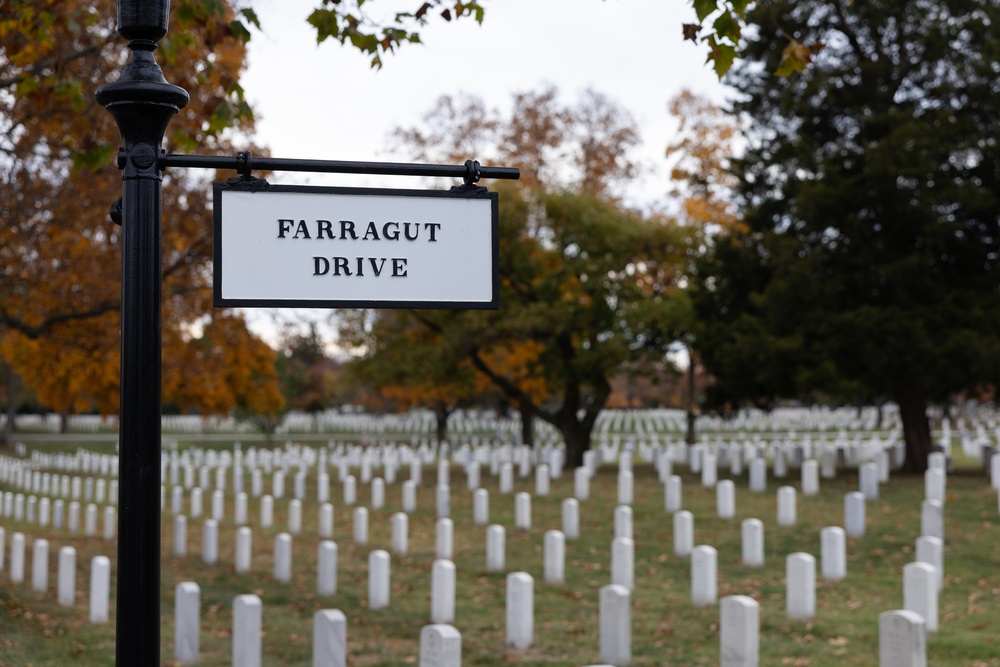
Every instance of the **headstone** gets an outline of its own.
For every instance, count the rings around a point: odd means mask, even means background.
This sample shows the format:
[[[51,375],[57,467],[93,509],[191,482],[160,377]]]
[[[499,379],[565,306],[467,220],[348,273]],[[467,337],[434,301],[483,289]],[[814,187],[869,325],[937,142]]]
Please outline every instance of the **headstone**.
[[[262,604],[258,595],[236,595],[233,604],[232,663],[233,667],[261,667],[262,661]]]
[[[252,559],[252,530],[248,527],[244,526],[237,529],[237,533],[234,564],[236,574],[250,572]]]
[[[407,480],[402,483],[402,502],[403,512],[412,513],[416,511],[416,481],[412,480]]]
[[[391,544],[392,552],[399,556],[404,556],[408,554],[408,515],[402,512],[397,512],[392,515],[391,522]]]
[[[543,558],[544,562],[543,575],[546,584],[563,584],[565,576],[565,536],[561,531],[551,530],[545,532]]]
[[[235,497],[234,512],[234,525],[239,526],[246,525],[247,521],[248,505],[248,495],[244,492],[238,492]]]
[[[505,567],[505,529],[502,525],[493,524],[488,527],[486,533],[486,568],[487,572],[502,572]]]
[[[284,471],[278,470],[272,474],[272,496],[276,499],[282,499],[284,496]]]
[[[749,490],[752,492],[763,492],[766,490],[767,470],[766,460],[762,458],[756,458],[751,461],[749,468]]]
[[[182,557],[187,555],[187,523],[185,515],[175,515],[173,522],[173,539],[172,552],[174,556]]]
[[[802,494],[805,496],[813,496],[818,494],[820,486],[819,481],[819,464],[815,459],[810,459],[803,462],[801,470],[801,480]]]
[[[749,518],[741,521],[741,540],[742,560],[744,567],[764,567],[764,523],[757,518]]]
[[[79,531],[80,511],[80,504],[76,500],[69,503],[68,518],[68,530],[72,533],[76,533]]]
[[[693,529],[693,516],[691,512],[686,510],[681,510],[673,514],[673,524],[674,554],[680,557],[689,557],[694,546]]]
[[[789,619],[794,620],[811,620],[815,615],[815,558],[809,553],[797,552],[788,555],[786,559],[786,612]]]
[[[614,509],[614,517],[613,521],[614,531],[614,537],[622,537],[633,538],[633,512],[631,507],[627,505],[620,505]]]
[[[353,514],[353,540],[356,545],[362,546],[368,544],[368,510],[364,507],[355,507]]]
[[[97,506],[92,503],[86,505],[85,514],[85,525],[84,532],[86,537],[92,537],[96,535],[97,531]]]
[[[292,564],[292,537],[287,533],[279,533],[275,538],[274,548],[273,579],[278,582],[283,583],[289,583],[291,580]]]
[[[527,572],[511,572],[506,579],[506,644],[516,649],[523,649],[531,646],[533,638],[534,613],[534,584],[533,579]]]
[[[260,506],[260,527],[263,529],[267,529],[273,527],[273,510],[274,504],[273,497],[269,495],[265,495],[261,497]]]
[[[513,492],[513,465],[509,462],[505,462],[500,465],[499,486],[499,490],[501,494],[509,494]]]
[[[435,498],[436,496],[436,517],[439,518],[450,517],[450,486],[445,484],[440,484],[436,486]]]
[[[634,500],[634,481],[633,472],[626,470],[618,472],[617,495],[617,500],[618,504],[631,505]]]
[[[786,452],[782,446],[779,446],[775,448],[773,455],[773,474],[776,479],[783,479],[787,476],[788,470],[788,465]]]
[[[907,610],[892,610],[883,612],[879,616],[879,667],[927,667],[926,648],[926,624],[924,618],[918,613]]]
[[[580,534],[579,501],[575,498],[567,498],[562,501],[561,507],[562,513],[562,531],[566,539],[573,540],[579,539]]]
[[[473,520],[475,525],[487,525],[489,521],[489,493],[487,489],[481,488],[476,488],[473,493]]]
[[[32,590],[36,592],[46,592],[48,587],[48,565],[49,545],[47,539],[36,539],[33,541],[32,556]]]
[[[751,597],[742,595],[735,595],[722,598],[720,602],[720,667],[759,667],[759,603]]]
[[[939,593],[943,590],[944,554],[944,544],[942,539],[933,536],[925,535],[917,538],[915,547],[915,561],[928,563],[936,568],[938,588]]]
[[[990,458],[990,478],[991,488],[996,489],[1000,489],[1000,452],[992,454]]]
[[[582,466],[574,470],[574,496],[577,500],[584,501],[589,498],[590,480],[590,471],[586,466]]]
[[[337,608],[315,611],[313,618],[313,667],[346,667],[347,663],[346,627],[347,623],[344,613]]]
[[[876,463],[872,462],[868,462],[862,464],[859,468],[859,482],[860,490],[867,501],[877,500],[879,496],[878,468]]]
[[[216,489],[212,493],[212,518],[221,522],[224,517],[224,491]]]
[[[821,545],[821,576],[825,579],[831,581],[840,581],[846,577],[846,532],[840,527],[831,526],[822,528],[820,537]]]
[[[711,488],[715,486],[718,480],[718,470],[716,457],[712,454],[706,452],[703,456],[701,474],[701,485],[705,488]]]
[[[692,604],[697,607],[713,606],[717,600],[717,550],[709,545],[699,545],[692,550],[691,559],[691,594]]]
[[[531,496],[525,492],[519,492],[515,494],[515,528],[522,530],[530,530],[532,525],[531,516]]]
[[[456,628],[450,625],[438,624],[423,626],[420,634],[419,667],[461,667],[461,635]]]
[[[539,464],[535,471],[535,495],[541,497],[548,496],[550,492],[550,478],[549,465],[542,463],[544,464]]]
[[[356,502],[356,480],[354,476],[348,475],[343,482],[343,501],[346,506],[353,506]]]
[[[65,607],[73,607],[75,603],[76,555],[76,551],[74,547],[70,546],[64,546],[59,549],[58,570],[57,597],[59,605]],[[0,531],[0,540],[2,540],[2,531]]]
[[[301,534],[302,520],[302,502],[298,499],[291,499],[288,504],[288,532],[293,535]]]
[[[196,582],[179,582],[175,588],[174,659],[183,666],[195,665],[199,659],[200,607],[200,588]]]
[[[794,487],[788,486],[781,486],[777,491],[777,522],[779,526],[795,526],[797,517],[796,504],[796,491]]]
[[[317,595],[324,596],[335,595],[337,588],[337,557],[338,555],[336,543],[330,540],[322,540],[318,546],[317,575]]]
[[[331,503],[325,502],[320,506],[319,515],[319,537],[325,539],[332,539],[334,535],[334,509]]]
[[[716,486],[716,495],[717,517],[723,519],[732,519],[735,515],[735,486],[733,480],[720,480]]]
[[[924,500],[921,504],[921,536],[928,535],[944,540],[944,508],[942,502],[935,500]],[[928,628],[928,632],[934,632],[935,630],[931,628],[929,623]]]
[[[439,518],[436,523],[436,532],[435,547],[436,558],[440,560],[451,560],[453,556],[453,545],[454,523],[450,518]]]
[[[632,654],[630,590],[622,585],[611,584],[601,588],[599,595],[599,653],[601,661],[615,667],[625,667],[631,663]]]
[[[455,618],[456,571],[454,563],[448,559],[437,559],[432,566],[431,589],[431,622],[436,624],[453,623]]]
[[[369,555],[368,605],[370,610],[380,610],[388,607],[390,602],[390,555],[384,550],[374,550]]]
[[[623,537],[615,537],[611,545],[611,583],[623,586],[631,591],[634,586],[634,542],[631,538]]]
[[[671,513],[681,510],[682,506],[682,479],[677,475],[671,475],[668,478],[664,488],[664,502],[666,512]]]
[[[936,568],[932,565],[924,562],[913,562],[905,565],[903,569],[903,608],[917,613],[923,618],[926,624],[926,632],[932,634],[937,632],[938,626],[938,588]]]
[[[481,467],[478,461],[471,461],[466,469],[467,483],[467,489],[471,491],[479,490],[481,483]]]
[[[91,567],[89,605],[89,620],[91,624],[106,623],[109,618],[110,572],[110,560],[104,556],[94,556],[91,561]]]
[[[215,564],[218,560],[218,523],[213,519],[208,519],[203,523],[202,530],[202,559],[205,564]]]
[[[925,499],[932,500],[936,500],[944,503],[946,498],[946,476],[945,471],[937,468],[930,468],[925,471]]]
[[[844,526],[846,535],[853,538],[863,537],[866,531],[866,501],[864,495],[860,492],[848,492],[844,498]]]

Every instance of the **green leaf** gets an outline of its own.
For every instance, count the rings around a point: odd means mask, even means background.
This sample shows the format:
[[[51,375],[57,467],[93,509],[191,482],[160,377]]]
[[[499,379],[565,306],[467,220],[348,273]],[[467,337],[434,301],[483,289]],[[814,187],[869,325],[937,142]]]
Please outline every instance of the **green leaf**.
[[[240,14],[243,16],[246,21],[255,27],[259,30],[262,29],[258,17],[252,8],[245,8],[240,10]]]
[[[713,50],[710,57],[713,62],[713,67],[719,79],[726,74],[731,67],[736,55],[736,47],[726,44],[717,44]]]
[[[724,11],[713,23],[713,27],[718,36],[729,40],[735,44],[740,39],[741,33],[741,27],[738,19],[735,15],[728,11]]]
[[[709,15],[718,9],[717,0],[693,0],[693,7],[696,13],[699,22],[703,22]]]
[[[335,11],[323,9],[315,9],[307,19],[308,23],[316,29],[317,37],[317,43],[321,43],[328,38],[342,39],[338,14]]]

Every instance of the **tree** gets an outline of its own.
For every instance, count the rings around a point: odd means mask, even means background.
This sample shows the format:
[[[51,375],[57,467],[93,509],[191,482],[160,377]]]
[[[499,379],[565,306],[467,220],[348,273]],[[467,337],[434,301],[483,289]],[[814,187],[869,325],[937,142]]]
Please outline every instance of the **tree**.
[[[107,0],[79,0],[43,4],[15,0],[0,7],[0,123],[0,203],[5,223],[0,229],[0,354],[46,406],[61,412],[86,409],[117,410],[119,305],[120,293],[119,229],[109,220],[108,208],[121,192],[121,175],[111,159],[121,139],[111,116],[94,101],[94,89],[120,69],[123,47],[115,32],[115,3]],[[195,0],[173,2],[172,33],[157,49],[172,80],[191,92],[191,102],[172,123],[167,141],[167,150],[234,153],[233,142],[252,129],[252,119],[238,82],[245,54],[243,33],[236,29],[236,14],[229,3]],[[207,180],[182,172],[165,175],[162,273],[163,277],[164,358],[169,362],[194,355],[189,329],[210,309],[211,221]],[[164,399],[182,403],[203,388],[206,405],[229,406],[229,401],[215,402],[196,366],[180,366],[184,381],[166,383]],[[223,314],[227,329],[245,327],[243,320]],[[253,386],[227,388],[235,395],[252,395]],[[234,369],[219,376],[235,381],[246,377]]]
[[[962,0],[848,3],[837,0],[811,0],[804,2],[773,2],[751,14],[758,30],[747,37],[745,60],[728,77],[741,96],[734,109],[751,120],[747,151],[736,166],[745,227],[720,236],[699,266],[694,301],[701,323],[697,334],[704,362],[717,379],[714,401],[733,404],[748,399],[757,403],[822,394],[843,400],[892,396],[901,409],[909,472],[924,471],[932,445],[926,411],[929,401],[945,401],[950,394],[997,383],[1000,373],[1000,178],[995,130],[1000,119],[995,87],[1000,9],[996,4]],[[827,44],[811,65],[795,79],[774,79],[765,74],[781,61],[772,17],[799,40]]]
[[[337,402],[338,394],[336,383],[336,364],[327,353],[315,322],[310,324],[305,330],[286,333],[277,363],[281,392],[289,408],[303,411],[312,416],[315,428],[318,432],[318,415]]]

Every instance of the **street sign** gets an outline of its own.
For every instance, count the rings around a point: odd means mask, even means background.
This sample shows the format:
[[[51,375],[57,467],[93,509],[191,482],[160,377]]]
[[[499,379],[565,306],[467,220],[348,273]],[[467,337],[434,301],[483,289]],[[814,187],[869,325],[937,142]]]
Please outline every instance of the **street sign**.
[[[444,191],[268,185],[260,188],[245,187],[237,181],[214,185],[214,304],[221,307],[316,307],[497,309],[499,305],[497,194],[475,187]]]

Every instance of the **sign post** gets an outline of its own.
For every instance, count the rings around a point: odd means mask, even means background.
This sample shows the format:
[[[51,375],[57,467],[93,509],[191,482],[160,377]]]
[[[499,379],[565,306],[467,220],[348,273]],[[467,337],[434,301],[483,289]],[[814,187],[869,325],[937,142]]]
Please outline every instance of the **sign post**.
[[[122,265],[118,539],[116,602],[116,665],[153,667],[160,664],[160,506],[159,502],[161,427],[161,174],[159,162],[163,137],[170,119],[190,100],[187,92],[166,82],[153,56],[156,44],[167,32],[169,0],[117,0],[118,32],[129,41],[131,56],[117,81],[98,88],[96,100],[114,116],[122,136],[123,147],[119,153],[119,166],[123,171],[123,191],[121,201],[121,239]]]
[[[170,0],[117,0],[118,32],[129,41],[130,57],[117,81],[99,87],[95,97],[115,118],[123,140],[117,163],[123,174],[122,197],[112,206],[111,217],[121,225],[122,268],[118,534],[116,602],[116,664],[122,667],[156,667],[160,662],[161,254],[161,171],[168,167],[235,169],[242,176],[216,188],[215,306],[239,305],[497,308],[497,195],[475,185],[480,177],[518,179],[517,168],[484,167],[469,159],[463,166],[253,158],[248,151],[233,157],[166,154],[161,147],[168,123],[190,99],[185,89],[167,83],[152,54],[167,31]],[[254,167],[260,170],[455,177],[463,178],[466,185],[440,192],[300,188],[271,185],[250,175]],[[245,252],[266,248],[277,253],[273,265],[254,264],[254,276],[247,275]],[[253,209],[267,200],[270,217],[260,217]]]

